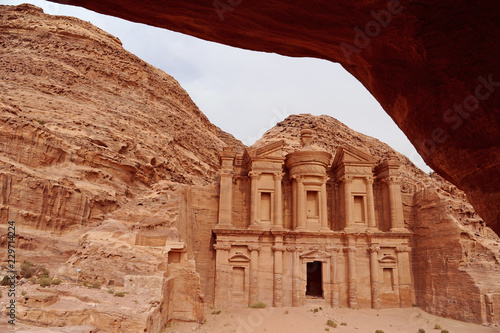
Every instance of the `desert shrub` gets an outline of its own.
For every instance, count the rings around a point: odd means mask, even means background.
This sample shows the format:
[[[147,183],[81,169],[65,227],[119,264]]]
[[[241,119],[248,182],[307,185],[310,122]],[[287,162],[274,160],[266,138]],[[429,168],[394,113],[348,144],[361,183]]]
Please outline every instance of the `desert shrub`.
[[[90,289],[99,289],[101,288],[101,284],[97,281],[87,282],[88,281],[83,281],[83,286],[84,286]]]
[[[0,281],[0,285],[2,286],[6,286],[10,285],[10,280],[8,275],[4,275],[3,279]]]
[[[214,310],[212,313],[212,314],[217,315],[221,313],[221,310]]]
[[[112,289],[108,289],[107,291],[109,294],[113,294],[116,292]]]
[[[255,303],[250,306],[250,308],[266,308],[266,304],[262,302],[257,302],[259,303]]]
[[[50,271],[48,269],[44,268],[43,268],[40,274],[40,277],[46,277],[46,278],[50,277]]]
[[[449,331],[447,330],[441,330],[441,333],[449,333]]]
[[[384,333],[384,331],[380,330],[376,330],[375,333]]]
[[[343,322],[339,325],[343,326],[347,326],[347,323]]]
[[[329,319],[328,321],[327,319],[326,325],[331,327],[336,328],[337,326],[337,325],[333,320]]]
[[[316,313],[320,310],[318,308],[314,308],[313,312]]]
[[[46,277],[44,276],[39,278],[38,283],[39,283],[41,287],[47,287],[51,286],[52,282],[52,279],[50,277]]]
[[[26,260],[25,259],[21,265],[19,273],[22,277],[26,278],[30,278],[34,275],[35,271],[35,269],[34,264]]]
[[[119,297],[123,297],[125,296],[125,292],[121,291],[120,292],[116,292],[115,291],[114,296]]]
[[[419,328],[418,333],[425,333],[425,329],[421,328]]]
[[[288,314],[290,312],[287,310],[285,310],[284,314]]]
[[[54,285],[58,285],[62,283],[62,280],[58,278],[54,278],[56,279],[52,279],[52,284]]]

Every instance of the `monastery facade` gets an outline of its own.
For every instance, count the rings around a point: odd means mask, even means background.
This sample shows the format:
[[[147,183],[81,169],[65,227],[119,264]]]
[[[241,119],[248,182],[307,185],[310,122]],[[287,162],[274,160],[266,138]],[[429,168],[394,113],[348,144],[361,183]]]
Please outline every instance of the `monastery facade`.
[[[215,285],[214,302],[216,307],[247,306],[263,301],[269,306],[302,306],[308,303],[335,307],[366,308],[409,307],[413,302],[413,288],[410,258],[410,231],[405,228],[401,195],[399,170],[400,164],[394,157],[377,164],[367,150],[344,146],[337,149],[334,158],[329,152],[318,150],[312,146],[313,134],[312,129],[302,129],[301,134],[302,149],[284,155],[284,141],[277,141],[256,149],[249,148],[241,155],[228,148],[220,152],[220,193],[218,223],[212,230],[215,251]]]

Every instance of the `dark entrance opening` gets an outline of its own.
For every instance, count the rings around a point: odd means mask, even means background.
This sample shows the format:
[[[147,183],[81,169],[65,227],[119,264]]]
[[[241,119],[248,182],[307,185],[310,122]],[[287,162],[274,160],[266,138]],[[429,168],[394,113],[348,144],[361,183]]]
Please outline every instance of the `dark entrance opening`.
[[[317,261],[307,263],[307,277],[306,296],[323,297],[322,282],[322,262]]]

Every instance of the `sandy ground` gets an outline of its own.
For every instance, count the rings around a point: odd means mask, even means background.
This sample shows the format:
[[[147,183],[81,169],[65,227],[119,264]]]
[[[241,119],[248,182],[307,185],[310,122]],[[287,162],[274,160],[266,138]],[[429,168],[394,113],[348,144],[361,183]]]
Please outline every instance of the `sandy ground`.
[[[434,329],[436,324],[452,333],[487,333],[500,332],[500,327],[487,327],[439,317],[429,314],[417,308],[372,310],[368,309],[355,310],[347,309],[320,308],[313,306],[309,306],[302,308],[292,308],[240,309],[222,310],[219,315],[214,309],[206,308],[206,324],[198,325],[191,323],[172,323],[165,332],[180,333],[190,332],[245,333],[259,333],[263,332],[276,333],[328,332],[349,333],[373,333],[377,330],[381,330],[385,333],[417,333],[420,328],[424,329],[426,333],[440,333],[441,329]],[[333,328],[326,325],[329,319],[337,323],[337,327]],[[319,310],[314,312],[315,307]]]

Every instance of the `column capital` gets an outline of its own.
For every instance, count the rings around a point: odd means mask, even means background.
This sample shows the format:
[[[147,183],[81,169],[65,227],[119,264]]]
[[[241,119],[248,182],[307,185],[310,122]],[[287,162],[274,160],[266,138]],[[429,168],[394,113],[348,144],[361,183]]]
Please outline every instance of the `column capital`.
[[[255,171],[249,171],[248,174],[248,176],[252,178],[252,179],[260,177],[260,174],[262,173]]]
[[[290,252],[292,252],[301,251],[302,249],[302,247],[293,245],[289,246],[286,246],[286,250]]]
[[[227,243],[216,243],[218,244],[214,244],[213,247],[216,250],[229,250],[231,248],[231,244]]]
[[[353,179],[353,176],[349,175],[344,175],[338,179],[340,180],[338,181],[346,183],[351,183]]]
[[[219,174],[222,178],[223,176],[232,177],[234,175],[234,171],[232,170],[221,170]]]
[[[287,247],[283,246],[272,246],[272,250],[276,252],[283,252],[287,250]]]
[[[352,253],[356,252],[356,247],[354,246],[347,246],[349,247],[345,247],[343,250],[343,251],[348,253]]]
[[[259,251],[261,250],[261,246],[259,245],[248,245],[247,248],[248,246],[248,250],[253,251]]]
[[[341,249],[337,246],[330,246],[332,247],[327,247],[324,249],[328,252],[332,252],[333,254],[333,252],[338,253],[340,250]]]
[[[373,245],[367,248],[368,252],[372,253],[375,252],[375,253],[379,251],[380,251],[380,247],[375,245]]]
[[[366,176],[365,179],[366,183],[369,184],[373,184],[374,182],[373,177],[371,176]]]
[[[284,173],[280,172],[277,172],[273,174],[275,182],[276,181],[281,181],[283,179]]]

